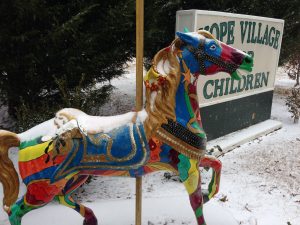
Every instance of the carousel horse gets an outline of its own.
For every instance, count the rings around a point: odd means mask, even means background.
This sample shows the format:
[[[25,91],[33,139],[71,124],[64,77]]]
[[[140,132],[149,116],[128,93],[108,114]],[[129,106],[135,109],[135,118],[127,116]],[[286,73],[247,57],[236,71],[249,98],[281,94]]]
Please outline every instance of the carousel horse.
[[[234,79],[239,79],[240,75],[238,70],[252,71],[253,61],[250,56],[217,40],[209,33],[205,31],[200,31],[196,33],[177,33],[178,38],[173,41],[169,47],[161,50],[155,55],[151,68],[144,78],[146,89],[146,102],[144,110],[137,112],[130,112],[123,115],[107,117],[100,117],[90,116],[78,110],[72,109],[64,109],[58,112],[56,118],[37,126],[30,132],[19,134],[6,131],[0,131],[0,180],[3,185],[4,194],[3,205],[4,209],[8,214],[11,225],[20,225],[22,217],[31,210],[40,208],[54,199],[80,213],[84,218],[84,225],[98,225],[97,219],[92,210],[73,200],[71,194],[91,175],[139,177],[152,172],[162,170],[173,171],[177,173],[187,190],[192,208],[195,214],[198,225],[205,224],[203,213],[203,203],[207,201],[217,193],[219,186],[221,163],[211,156],[205,155],[206,147],[206,136],[201,123],[196,86],[199,75],[210,75],[220,72],[226,72]],[[9,147],[19,147],[19,169],[20,175],[27,188],[25,195],[17,201],[19,189],[19,182],[18,175],[8,155]],[[198,166],[214,168],[212,178],[206,193],[201,189],[201,178]]]

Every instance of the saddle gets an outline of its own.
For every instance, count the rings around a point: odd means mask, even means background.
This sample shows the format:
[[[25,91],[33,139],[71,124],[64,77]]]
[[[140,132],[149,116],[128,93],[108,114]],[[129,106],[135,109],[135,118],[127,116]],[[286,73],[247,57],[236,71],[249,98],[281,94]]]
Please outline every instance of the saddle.
[[[71,130],[64,131],[63,135],[55,140],[56,144],[54,146],[60,146],[59,154],[67,154],[67,156],[63,163],[59,166],[50,181],[54,182],[74,172],[81,170],[126,170],[137,169],[142,165],[146,163],[149,158],[149,149],[143,125],[141,122],[131,123],[126,124],[113,129],[107,132],[102,132],[95,134],[91,134],[81,131],[82,126],[74,123],[70,124],[69,128],[64,127]],[[71,135],[75,135],[71,139]],[[69,137],[66,139],[62,137]]]

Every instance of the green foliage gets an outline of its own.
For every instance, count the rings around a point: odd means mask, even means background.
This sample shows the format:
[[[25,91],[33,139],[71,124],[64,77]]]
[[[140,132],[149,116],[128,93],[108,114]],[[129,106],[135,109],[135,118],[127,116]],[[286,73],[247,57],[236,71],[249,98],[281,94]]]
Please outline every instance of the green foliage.
[[[287,46],[289,47],[286,49],[285,50],[285,54],[287,54],[285,61],[286,63],[284,67],[287,73],[290,78],[296,81],[295,87],[300,85],[300,41],[299,43],[300,38],[300,34],[298,31],[298,35],[297,38],[292,41],[289,42]]]
[[[145,38],[145,57],[146,55],[148,65],[155,53],[160,49],[167,46],[173,39],[175,35],[175,29],[176,11],[179,10],[195,9],[219,11],[235,13],[252,15],[283,19],[285,20],[285,24],[280,61],[281,64],[287,61],[290,55],[295,52],[293,46],[299,45],[300,19],[300,4],[299,0],[288,0],[284,1],[280,0],[267,0],[263,1],[259,0],[242,0],[238,1],[232,0],[173,0],[171,1],[156,0],[152,1],[146,1],[145,30],[146,31]]]
[[[289,95],[286,99],[286,104],[288,108],[288,111],[293,115],[290,117],[294,118],[294,122],[297,123],[298,123],[300,115],[300,89],[299,87],[297,88],[293,88],[291,89],[291,93]]]
[[[99,106],[105,103],[109,94],[114,87],[110,85],[104,85],[99,88],[97,88],[95,84],[88,86],[90,87],[83,88],[82,84],[84,78],[82,78],[80,84],[73,89],[70,90],[66,85],[66,80],[64,79],[56,80],[58,86],[60,91],[62,103],[58,103],[53,96],[43,98],[38,104],[34,104],[30,105],[21,100],[21,104],[19,106],[16,111],[17,124],[16,125],[16,132],[22,132],[53,117],[57,111],[63,108],[67,107],[76,108],[80,109],[85,112],[89,112],[91,114],[97,114],[97,110]],[[49,102],[54,103],[49,105]]]
[[[61,1],[39,0],[13,0],[9,1],[1,1],[0,6],[0,98],[9,105],[10,112],[15,113],[29,108],[31,116],[34,109],[40,109],[41,104],[46,110],[62,106],[75,106],[81,109],[90,108],[85,106],[91,102],[82,100],[88,95],[93,95],[96,99],[99,94],[95,94],[103,91],[105,95],[112,89],[108,86],[104,86],[96,91],[91,88],[92,84],[108,81],[122,74],[124,63],[133,57],[134,22],[134,8],[133,1],[126,1],[122,4],[118,1],[92,0]],[[102,103],[98,100],[97,104]]]
[[[110,86],[100,86],[97,90],[93,88],[94,83],[106,84],[109,80],[122,74],[124,63],[135,56],[135,0],[68,0],[64,1],[52,0],[11,0],[0,2],[0,101],[7,104],[11,112],[24,120],[36,114],[42,115],[40,120],[36,115],[35,120],[43,121],[49,117],[60,107],[77,107],[90,113],[91,105],[101,104],[102,100],[111,90]],[[170,1],[160,0],[145,0],[145,59],[148,67],[156,51],[167,46],[174,39],[176,14],[177,10],[192,9],[213,10],[285,19],[285,28],[282,47],[281,62],[289,61],[291,55],[295,54],[295,46],[299,46],[299,0],[264,0],[241,1],[227,0],[174,0]],[[95,96],[94,100],[87,96]]]

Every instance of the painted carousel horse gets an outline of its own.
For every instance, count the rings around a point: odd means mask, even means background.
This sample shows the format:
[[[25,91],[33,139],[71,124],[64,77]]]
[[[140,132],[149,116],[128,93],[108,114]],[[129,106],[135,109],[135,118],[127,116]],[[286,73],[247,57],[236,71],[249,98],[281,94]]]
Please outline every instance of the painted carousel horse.
[[[144,110],[111,117],[94,117],[73,109],[65,109],[59,112],[56,118],[36,127],[32,131],[21,134],[16,134],[6,131],[0,131],[0,180],[3,184],[4,194],[3,204],[5,210],[8,214],[11,225],[20,225],[22,216],[34,209],[40,208],[54,199],[65,205],[78,211],[84,218],[84,225],[98,225],[97,220],[92,210],[74,201],[71,197],[72,192],[85,182],[89,175],[123,176],[138,177],[154,171],[163,170],[175,171],[179,176],[189,194],[190,202],[195,214],[198,225],[205,224],[203,213],[203,203],[212,197],[218,190],[221,163],[210,156],[205,156],[206,136],[201,123],[196,86],[198,75],[210,75],[221,71],[230,74],[233,79],[239,79],[239,69],[251,71],[254,62],[250,56],[215,39],[210,33],[203,31],[197,33],[177,33],[178,36],[169,47],[161,50],[155,55],[152,67],[144,78],[146,89],[146,102]],[[22,178],[27,187],[27,191],[23,197],[16,202],[19,190],[18,175],[11,161],[8,157],[8,151],[10,147],[19,147],[19,170]],[[201,179],[198,165],[205,167],[212,167],[214,170],[208,193],[204,193],[201,189]],[[54,123],[60,127],[53,136]]]

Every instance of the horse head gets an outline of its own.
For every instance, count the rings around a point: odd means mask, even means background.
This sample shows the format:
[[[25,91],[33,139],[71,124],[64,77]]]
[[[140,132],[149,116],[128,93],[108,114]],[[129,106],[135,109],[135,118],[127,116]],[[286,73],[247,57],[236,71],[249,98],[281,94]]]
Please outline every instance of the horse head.
[[[245,70],[251,72],[253,65],[253,58],[249,55],[222,42],[214,38],[212,34],[204,30],[199,30],[201,31],[190,33],[184,33],[178,32],[176,33],[179,38],[179,41],[181,41],[180,50],[182,58],[192,74],[197,78],[199,74],[206,75],[210,75],[214,74],[218,72],[225,72],[231,75],[232,78],[239,80],[241,77],[239,70]]]

